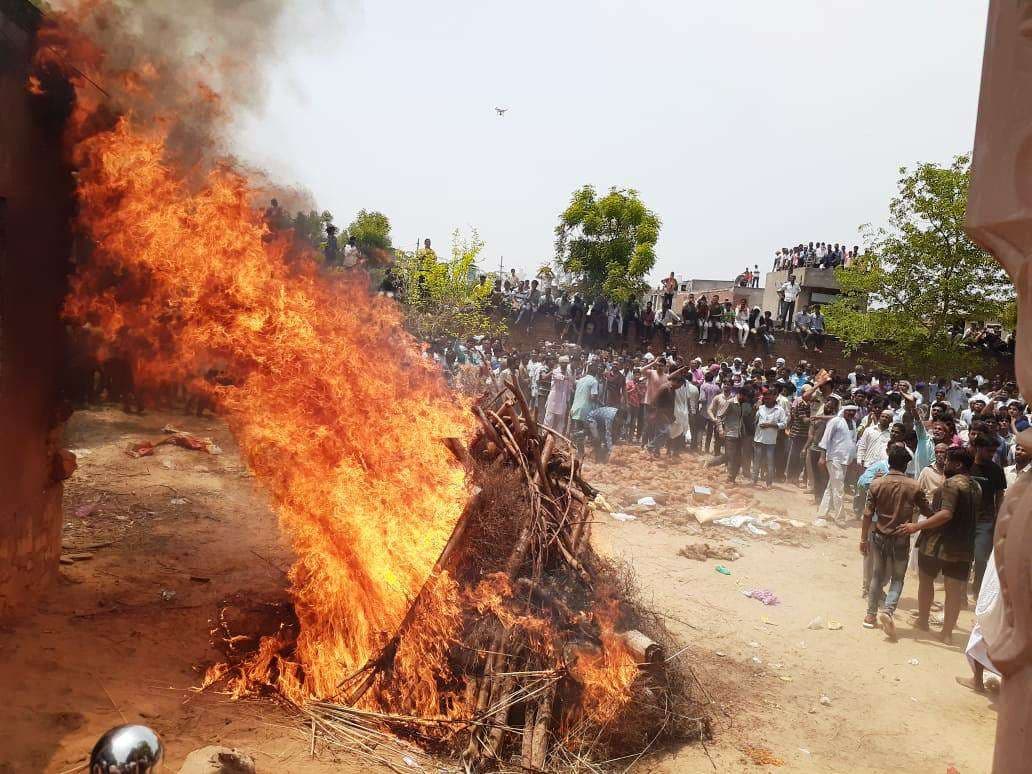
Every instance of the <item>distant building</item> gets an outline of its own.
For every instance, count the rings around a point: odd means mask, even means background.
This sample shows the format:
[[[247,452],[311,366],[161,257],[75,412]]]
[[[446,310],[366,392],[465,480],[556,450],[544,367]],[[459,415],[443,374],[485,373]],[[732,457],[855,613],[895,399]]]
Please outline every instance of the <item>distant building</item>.
[[[776,317],[779,311],[779,300],[778,291],[792,273],[801,290],[796,300],[796,311],[811,304],[825,305],[835,300],[841,290],[834,270],[811,267],[805,267],[789,270],[781,270],[767,273],[761,306],[764,311],[771,311]]]

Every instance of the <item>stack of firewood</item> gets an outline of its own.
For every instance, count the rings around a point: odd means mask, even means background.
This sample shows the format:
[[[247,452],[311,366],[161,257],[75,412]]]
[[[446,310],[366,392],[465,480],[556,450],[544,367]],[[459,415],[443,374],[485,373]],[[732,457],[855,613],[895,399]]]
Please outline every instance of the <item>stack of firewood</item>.
[[[397,703],[369,699],[390,695],[394,660],[407,634],[420,628],[420,597],[382,651],[344,685],[336,701],[307,707],[314,732],[360,752],[370,748],[339,738],[341,718],[349,718],[348,734],[376,734],[378,728],[419,741],[423,748],[458,757],[467,772],[516,767],[532,771],[602,771],[610,759],[621,758],[621,768],[662,741],[708,734],[709,723],[692,700],[688,669],[667,655],[674,645],[660,619],[637,603],[627,571],[595,553],[590,542],[591,523],[606,506],[598,492],[582,476],[581,463],[570,440],[538,422],[517,386],[510,383],[502,393],[473,407],[480,428],[468,446],[453,438],[445,444],[466,467],[474,492],[424,587],[424,593],[444,572],[469,591],[488,578],[507,593],[505,616],[492,609],[469,609],[449,655],[448,672],[464,685],[466,700],[462,717],[419,718],[397,712]],[[581,672],[583,667],[622,670],[625,691],[601,701]],[[369,705],[391,708],[370,713]],[[615,648],[622,659],[612,664]]]

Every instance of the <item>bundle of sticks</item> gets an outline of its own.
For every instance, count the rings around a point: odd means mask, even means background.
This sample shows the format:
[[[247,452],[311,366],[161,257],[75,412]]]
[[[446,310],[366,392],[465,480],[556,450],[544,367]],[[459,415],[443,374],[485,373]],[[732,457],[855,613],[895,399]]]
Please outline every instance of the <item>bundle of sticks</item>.
[[[639,603],[629,570],[599,556],[591,546],[590,533],[600,494],[582,476],[581,463],[570,440],[538,422],[517,385],[509,383],[503,392],[472,407],[480,427],[468,447],[457,439],[445,439],[449,450],[466,466],[473,493],[425,585],[387,645],[343,686],[334,701],[314,703],[305,708],[315,733],[363,753],[369,740],[356,747],[355,734],[367,735],[379,728],[419,741],[420,747],[458,759],[463,770],[604,771],[616,760],[621,770],[665,740],[705,737],[711,726],[692,697],[691,671],[659,617]],[[433,608],[425,601],[443,576],[458,584],[468,604],[445,652],[441,691],[460,697],[434,717],[416,717],[405,709],[399,663],[407,641],[426,629]]]

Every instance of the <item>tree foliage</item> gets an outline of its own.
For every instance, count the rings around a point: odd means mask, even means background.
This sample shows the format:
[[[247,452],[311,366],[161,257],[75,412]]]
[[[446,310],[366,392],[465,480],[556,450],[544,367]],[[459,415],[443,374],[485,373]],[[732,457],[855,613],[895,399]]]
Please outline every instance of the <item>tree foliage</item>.
[[[391,250],[391,226],[388,217],[377,211],[369,211],[362,209],[356,215],[346,232],[347,237],[355,237],[358,247],[364,251],[372,249]]]
[[[576,288],[589,299],[604,296],[622,303],[640,295],[649,287],[644,279],[656,262],[655,248],[661,225],[660,219],[646,207],[635,190],[611,188],[608,194],[599,198],[593,186],[586,185],[574,192],[569,205],[560,216],[560,222],[556,229],[556,261],[560,268],[572,275]]]
[[[499,323],[490,316],[492,286],[490,282],[480,283],[475,263],[485,244],[475,230],[465,239],[457,229],[453,234],[452,255],[450,260],[440,261],[432,251],[421,250],[416,253],[397,252],[394,269],[403,285],[401,302],[405,311],[406,325],[415,336],[425,341],[432,341],[442,338],[463,338],[482,335],[494,335],[504,330],[504,323]]]
[[[312,210],[307,213],[298,211],[290,224],[296,239],[304,240],[321,253],[326,243],[326,226],[333,223],[333,215],[328,211],[319,212]]]
[[[961,345],[958,331],[967,320],[999,320],[1014,296],[1014,287],[995,259],[966,236],[964,222],[970,179],[970,157],[958,155],[948,167],[925,162],[912,170],[901,168],[897,194],[889,204],[888,228],[865,228],[866,251],[849,267],[836,270],[842,293],[836,301],[825,308],[827,328],[851,350],[874,342],[882,365],[928,376],[956,371],[976,365],[981,356]]]

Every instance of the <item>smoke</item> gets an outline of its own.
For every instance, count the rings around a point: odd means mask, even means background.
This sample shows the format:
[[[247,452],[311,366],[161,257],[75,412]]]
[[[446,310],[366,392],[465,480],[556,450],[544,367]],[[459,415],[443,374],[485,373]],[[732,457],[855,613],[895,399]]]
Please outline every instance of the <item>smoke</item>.
[[[330,45],[340,27],[335,9],[327,0],[314,0],[304,3],[285,3],[280,0],[188,0],[179,3],[166,0],[60,0],[54,3],[58,24],[71,24],[93,47],[67,51],[74,61],[67,63],[80,70],[91,82],[109,117],[127,113],[143,124],[158,123],[168,127],[167,151],[181,168],[205,172],[213,162],[231,158],[225,140],[234,115],[240,110],[260,111],[266,102],[268,77],[290,49],[297,46]],[[303,205],[311,203],[305,191],[284,190],[284,199]]]

